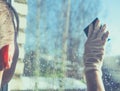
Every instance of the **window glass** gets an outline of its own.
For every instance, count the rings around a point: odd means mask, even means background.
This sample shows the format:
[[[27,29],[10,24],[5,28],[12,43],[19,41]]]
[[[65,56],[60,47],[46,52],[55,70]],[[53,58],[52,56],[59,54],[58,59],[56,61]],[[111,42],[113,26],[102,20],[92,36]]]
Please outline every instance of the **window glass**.
[[[120,69],[119,71],[120,61],[119,39],[120,31],[119,32],[120,17],[119,19],[120,13],[119,11],[120,5],[119,6],[120,1],[118,0],[110,0],[112,1],[106,0],[63,0],[27,0],[28,9],[27,18],[26,16],[27,23],[26,30],[25,28],[25,33],[26,39],[24,47],[25,53],[23,63],[24,61],[24,67],[22,75],[20,78],[22,82],[23,85],[19,85],[22,86],[16,89],[20,90],[31,91],[31,90],[38,91],[38,90],[43,91],[55,91],[53,90],[62,91],[85,91],[86,87],[86,81],[85,83],[83,68],[84,70],[83,61],[83,57],[82,59],[84,48],[84,44],[87,38],[84,33],[83,29],[89,24],[97,17],[101,20],[101,24],[105,24],[107,25],[107,29],[110,33],[109,37],[109,41],[107,41],[104,59],[103,68],[102,67],[103,75],[103,79],[106,91],[119,91],[120,89]]]

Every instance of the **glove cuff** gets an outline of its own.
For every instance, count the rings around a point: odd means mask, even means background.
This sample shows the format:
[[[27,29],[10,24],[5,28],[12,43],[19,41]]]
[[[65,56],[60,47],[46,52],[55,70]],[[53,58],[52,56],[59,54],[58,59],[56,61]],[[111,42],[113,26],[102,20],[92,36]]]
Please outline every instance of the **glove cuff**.
[[[92,66],[88,65],[90,66],[85,66],[84,69],[85,74],[86,73],[92,71],[98,71],[102,77],[102,72],[101,67],[99,67],[95,65]]]

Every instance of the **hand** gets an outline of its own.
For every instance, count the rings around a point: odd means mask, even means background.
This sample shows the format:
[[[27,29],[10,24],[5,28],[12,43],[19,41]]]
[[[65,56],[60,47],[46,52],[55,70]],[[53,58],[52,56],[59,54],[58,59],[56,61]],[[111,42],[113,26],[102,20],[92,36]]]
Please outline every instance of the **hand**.
[[[101,71],[101,67],[103,62],[102,60],[103,60],[104,51],[104,47],[109,33],[107,30],[107,32],[105,31],[106,27],[106,25],[100,26],[99,21],[98,19],[93,27],[93,24],[90,24],[89,27],[88,38],[85,44],[84,57],[85,72],[92,70],[96,70]]]

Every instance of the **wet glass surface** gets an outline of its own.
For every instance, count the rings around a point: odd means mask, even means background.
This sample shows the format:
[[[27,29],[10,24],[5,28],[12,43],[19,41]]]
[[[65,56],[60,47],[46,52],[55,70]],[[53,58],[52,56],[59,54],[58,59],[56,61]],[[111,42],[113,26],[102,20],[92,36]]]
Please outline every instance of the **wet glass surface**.
[[[109,0],[103,1],[105,0],[92,0],[92,2],[89,0],[28,0],[28,14],[26,20],[27,18],[27,27],[25,31],[26,37],[26,42],[24,47],[25,49],[25,56],[24,61],[25,67],[24,65],[23,81],[27,81],[31,84],[33,84],[31,88],[36,89],[35,91],[40,88],[42,89],[41,91],[44,89],[49,89],[50,91],[58,89],[61,91],[65,90],[65,89],[69,91],[84,91],[85,88],[86,90],[86,83],[84,79],[83,68],[83,60],[82,58],[83,54],[84,44],[86,40],[86,37],[83,31],[84,28],[93,20],[97,17],[101,20],[101,24],[107,23],[107,29],[109,30],[110,34],[110,41],[107,42],[103,67],[102,72],[103,70],[103,79],[106,90],[107,91],[119,91],[120,89],[120,72],[119,68],[120,64],[119,35],[120,13],[119,14],[118,10],[120,7],[118,3],[120,2],[119,0],[114,1],[114,0],[109,1]],[[29,85],[25,85],[26,87],[28,86],[29,88]],[[29,77],[30,79],[27,78]]]

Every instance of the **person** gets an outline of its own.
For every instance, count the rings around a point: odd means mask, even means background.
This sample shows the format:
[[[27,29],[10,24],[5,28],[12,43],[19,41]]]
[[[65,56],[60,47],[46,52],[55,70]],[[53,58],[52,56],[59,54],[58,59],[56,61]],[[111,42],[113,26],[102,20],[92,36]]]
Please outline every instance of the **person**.
[[[84,55],[83,57],[84,61],[84,67],[85,77],[87,85],[87,91],[105,91],[105,90],[102,78],[102,73],[101,69],[103,61],[104,53],[105,46],[107,38],[108,38],[109,33],[110,32],[106,31],[106,25],[104,24],[105,25],[100,25],[100,22],[98,18],[95,23],[95,26],[94,24],[90,24],[89,27],[88,37],[86,43],[85,42]]]
[[[6,85],[9,82],[13,76],[15,69],[18,58],[19,52],[18,48],[17,39],[19,24],[18,25],[19,20],[18,22],[18,17],[16,12],[12,6],[8,3],[7,2],[6,0],[0,0],[0,84],[1,90],[5,84]],[[16,24],[15,26],[15,21],[14,16],[16,19]]]

